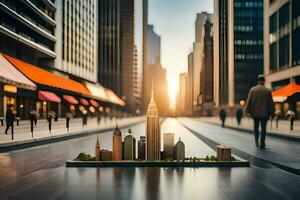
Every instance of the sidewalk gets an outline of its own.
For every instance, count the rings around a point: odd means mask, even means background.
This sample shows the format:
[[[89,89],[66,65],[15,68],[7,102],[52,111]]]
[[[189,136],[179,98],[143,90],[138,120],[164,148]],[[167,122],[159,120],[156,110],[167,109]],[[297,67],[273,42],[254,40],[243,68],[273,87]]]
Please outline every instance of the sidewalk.
[[[233,152],[238,156],[253,163],[255,167],[256,166],[264,168],[267,167],[264,163],[266,161],[272,165],[289,172],[294,173],[300,175],[300,147],[298,137],[297,140],[293,139],[284,139],[277,137],[266,137],[266,149],[261,150],[255,146],[253,134],[247,134],[241,133],[242,131],[230,128],[223,128],[218,124],[208,123],[198,118],[182,118],[178,118],[179,122],[191,130],[194,134],[208,145],[213,144],[220,144],[232,147]],[[263,162],[260,161],[261,158]]]
[[[280,119],[278,125],[278,129],[277,129],[275,124],[275,120],[273,120],[272,125],[269,120],[267,126],[267,134],[288,138],[295,138],[300,139],[300,121],[294,121],[294,130],[290,131],[289,125],[289,121],[281,120]],[[240,126],[237,125],[236,118],[232,117],[227,117],[225,123],[225,127],[240,130],[242,131],[253,132],[253,120],[250,118],[243,118],[241,123]],[[221,125],[221,121],[220,121],[219,117],[202,117],[198,118],[194,118],[197,120],[217,125]]]
[[[135,117],[119,119],[101,119],[99,126],[96,118],[89,118],[86,126],[82,127],[82,119],[78,118],[74,118],[70,120],[70,128],[67,132],[65,119],[61,118],[56,122],[52,122],[52,129],[51,134],[48,128],[48,122],[44,119],[38,120],[37,124],[34,128],[33,139],[30,130],[30,121],[20,121],[20,123],[18,127],[15,122],[14,127],[14,140],[11,139],[11,130],[8,131],[8,135],[5,135],[4,133],[6,126],[0,126],[0,149],[14,146],[27,144],[36,142],[47,141],[51,142],[51,140],[58,139],[63,140],[61,139],[70,137],[79,136],[84,136],[82,135],[113,129],[117,122],[119,127],[125,127],[137,123],[142,122],[146,119],[143,116],[139,117]]]

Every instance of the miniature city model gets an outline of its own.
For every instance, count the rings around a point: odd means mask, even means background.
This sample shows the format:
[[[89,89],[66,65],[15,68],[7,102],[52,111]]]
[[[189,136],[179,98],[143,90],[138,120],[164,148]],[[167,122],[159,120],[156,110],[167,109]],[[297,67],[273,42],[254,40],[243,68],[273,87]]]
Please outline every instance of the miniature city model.
[[[231,155],[231,151],[230,147],[220,146],[217,147],[217,157],[213,156],[208,156],[205,158],[197,158],[195,157],[185,158],[185,144],[179,139],[174,147],[174,133],[164,133],[164,151],[161,153],[160,128],[159,117],[157,107],[153,95],[153,91],[152,89],[151,100],[148,106],[146,126],[146,136],[141,136],[138,142],[138,156],[136,159],[136,139],[131,134],[131,129],[128,130],[128,134],[124,137],[124,141],[122,141],[122,133],[117,124],[113,133],[112,144],[112,151],[101,149],[100,148],[99,138],[97,137],[95,149],[95,156],[83,153],[81,153],[72,161],[67,161],[66,167],[210,167],[214,166],[219,167],[249,167],[250,163],[246,161],[238,161],[233,157]]]

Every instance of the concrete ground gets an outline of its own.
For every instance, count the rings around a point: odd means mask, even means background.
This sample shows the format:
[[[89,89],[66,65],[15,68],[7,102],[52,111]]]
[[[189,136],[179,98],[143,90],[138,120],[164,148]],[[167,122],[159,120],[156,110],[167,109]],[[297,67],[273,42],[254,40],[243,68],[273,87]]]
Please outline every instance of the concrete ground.
[[[267,128],[267,133],[270,134],[275,135],[292,138],[300,138],[300,120],[298,120],[294,121],[294,128],[292,132],[290,129],[290,122],[286,120],[279,120],[278,127],[277,129],[276,127],[276,123],[274,119],[272,122],[268,121]],[[245,131],[253,131],[253,127],[254,127],[252,119],[244,117],[242,120],[240,125],[238,126],[236,119],[236,118],[232,117],[228,117],[225,122],[225,126],[229,128],[232,128]],[[198,117],[200,118],[195,118],[195,119],[217,125],[221,125],[221,121],[220,121],[219,117]]]
[[[65,162],[75,157],[81,152],[94,153],[96,135],[88,135],[83,137],[4,153],[0,153],[0,199],[103,199],[130,200],[134,199],[141,200],[172,199],[176,200],[189,199],[217,199],[258,200],[270,199],[274,200],[293,199],[299,199],[300,176],[280,169],[264,160],[259,164],[251,159],[252,166],[248,168],[116,168],[65,168]],[[175,133],[175,143],[180,136],[186,147],[186,156],[194,156],[201,157],[216,154],[206,138],[217,143],[230,144],[233,148],[251,155],[255,158],[261,157],[288,164],[294,160],[295,164],[299,163],[299,143],[275,137],[268,137],[267,149],[263,151],[254,146],[252,135],[242,132],[202,122],[198,120],[186,118],[168,118],[161,123],[161,134],[169,132]],[[105,132],[99,132],[100,149],[112,149],[112,130]],[[145,122],[130,126],[133,135],[136,139],[145,134]],[[121,129],[123,137],[128,133],[127,128]]]
[[[282,168],[287,170],[292,171],[300,175],[300,141],[288,140],[279,137],[267,136],[266,139],[266,149],[262,150],[256,147],[254,141],[254,136],[248,132],[243,131],[239,130],[234,130],[229,127],[222,128],[221,126],[205,122],[198,119],[192,118],[178,118],[179,122],[183,124],[187,128],[188,128],[199,138],[209,143],[222,144],[232,147],[238,154],[240,156],[245,159],[253,159],[257,158],[263,161],[268,161],[269,164],[273,165],[273,164],[277,165]]]

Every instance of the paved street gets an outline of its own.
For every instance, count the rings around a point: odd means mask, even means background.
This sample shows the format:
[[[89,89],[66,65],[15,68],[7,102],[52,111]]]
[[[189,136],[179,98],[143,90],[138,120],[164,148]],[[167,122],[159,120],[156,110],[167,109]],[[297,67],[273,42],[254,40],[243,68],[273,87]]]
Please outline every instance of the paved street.
[[[94,153],[96,134],[84,137],[46,145],[0,154],[0,199],[147,199],[151,200],[158,199],[297,199],[299,195],[300,176],[286,172],[270,165],[256,166],[249,168],[150,168],[107,168],[103,169],[87,168],[65,168],[65,161],[73,158],[80,152]],[[161,133],[170,132],[175,132],[175,140],[181,137],[186,146],[187,156],[191,155],[200,156],[210,155],[215,153],[209,146],[181,124],[182,123],[206,136],[214,139],[218,142],[227,144],[232,142],[232,146],[257,156],[261,156],[260,150],[254,149],[250,134],[238,132],[186,118],[179,118],[180,124],[175,118],[167,118],[161,124]],[[279,152],[285,148],[292,155],[286,159],[295,158],[294,162],[299,163],[296,143],[276,138],[268,138],[268,148],[266,152],[270,151],[271,156],[280,155]],[[111,148],[112,136],[110,131],[99,134],[101,148]],[[145,132],[145,123],[140,123],[130,127],[136,139]],[[122,129],[123,137],[127,130]],[[279,145],[278,149],[274,145]],[[241,141],[239,145],[237,140]]]
[[[212,140],[216,142],[216,143],[228,145],[253,156],[267,160],[284,165],[295,169],[300,170],[300,157],[297,155],[300,155],[300,147],[299,142],[282,139],[281,138],[269,137],[266,138],[266,146],[267,146],[265,150],[261,150],[255,147],[253,134],[251,134],[236,130],[233,130],[229,128],[223,128],[218,125],[214,125],[203,122],[196,119],[182,118],[178,120],[191,129]]]
[[[291,132],[290,127],[290,122],[287,120],[279,120],[278,127],[277,129],[276,127],[276,123],[274,119],[272,122],[268,121],[267,132],[276,135],[294,138],[300,138],[300,120],[298,120],[294,121],[294,128]],[[236,119],[235,117],[229,117],[226,119],[225,126],[227,127],[244,130],[248,131],[252,131],[253,129],[253,119],[244,117],[239,127],[237,124]],[[220,125],[221,123],[219,117],[201,117],[196,119],[204,122],[208,122],[212,124]]]

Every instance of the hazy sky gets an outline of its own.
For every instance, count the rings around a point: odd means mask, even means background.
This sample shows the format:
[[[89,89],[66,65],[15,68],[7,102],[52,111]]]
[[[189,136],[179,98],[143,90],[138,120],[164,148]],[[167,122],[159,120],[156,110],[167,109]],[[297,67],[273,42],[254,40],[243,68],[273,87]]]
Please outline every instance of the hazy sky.
[[[188,53],[192,51],[192,46],[194,39],[194,25],[196,17],[196,13],[200,13],[202,11],[213,12],[213,0],[148,0],[149,4],[149,24],[153,24],[155,30],[161,37],[161,58],[162,64],[167,70],[167,74],[168,84],[172,83],[172,88],[174,89],[174,84],[178,85],[179,73],[187,71],[187,57]],[[174,91],[171,94],[174,98]]]

